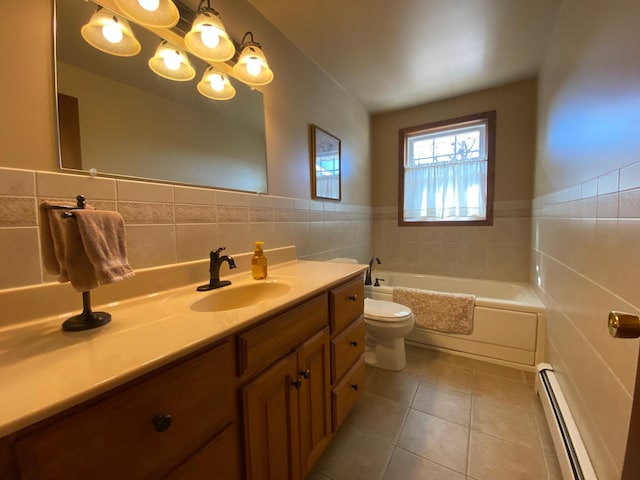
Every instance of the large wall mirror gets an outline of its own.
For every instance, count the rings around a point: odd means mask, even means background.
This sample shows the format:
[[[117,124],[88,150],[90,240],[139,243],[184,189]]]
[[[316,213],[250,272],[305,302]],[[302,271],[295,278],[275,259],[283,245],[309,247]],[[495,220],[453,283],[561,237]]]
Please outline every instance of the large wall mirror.
[[[141,26],[132,24],[132,28],[142,47],[141,52],[133,57],[118,57],[101,52],[84,41],[79,31],[97,9],[94,3],[81,0],[56,0],[56,80],[61,161],[62,168],[141,178],[251,192],[267,193],[266,153],[264,111],[262,93],[230,78],[237,92],[233,99],[221,101],[208,99],[198,93],[196,86],[207,66],[204,61],[189,55],[197,74],[191,81],[179,82],[168,80],[153,73],[147,64],[162,39]],[[184,4],[194,11],[198,8],[198,0],[184,0]]]

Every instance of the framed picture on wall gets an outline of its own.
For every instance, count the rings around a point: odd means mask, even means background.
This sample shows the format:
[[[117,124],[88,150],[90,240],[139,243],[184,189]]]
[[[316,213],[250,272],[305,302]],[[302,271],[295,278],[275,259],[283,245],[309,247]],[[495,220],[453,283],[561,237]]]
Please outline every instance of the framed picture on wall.
[[[341,140],[314,124],[310,125],[311,150],[311,182],[312,198],[336,200],[341,200]]]

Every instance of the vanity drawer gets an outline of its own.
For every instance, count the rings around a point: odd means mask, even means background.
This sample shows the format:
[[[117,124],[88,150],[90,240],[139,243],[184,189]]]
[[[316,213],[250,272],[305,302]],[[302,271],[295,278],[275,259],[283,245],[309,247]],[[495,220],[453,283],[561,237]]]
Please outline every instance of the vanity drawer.
[[[333,334],[339,332],[363,314],[364,306],[364,288],[362,276],[358,276],[352,280],[330,291],[331,333]]]
[[[331,366],[332,384],[335,384],[354,364],[364,351],[365,339],[365,330],[364,317],[360,315],[360,318],[353,323],[331,341],[331,354],[332,364]]]
[[[328,325],[328,310],[326,294],[322,294],[270,319],[263,323],[245,332],[238,335],[239,375],[246,375],[253,374],[267,367],[305,341],[317,332]]]
[[[100,401],[71,409],[68,413],[60,415],[16,439],[15,447],[23,479],[111,479],[118,478],[157,479],[205,444],[218,431],[236,418],[235,376],[233,343],[227,341],[214,348],[122,388]]]
[[[357,400],[361,395],[364,389],[365,381],[365,363],[363,354],[347,374],[336,386],[332,391],[332,414],[333,432],[335,433]]]

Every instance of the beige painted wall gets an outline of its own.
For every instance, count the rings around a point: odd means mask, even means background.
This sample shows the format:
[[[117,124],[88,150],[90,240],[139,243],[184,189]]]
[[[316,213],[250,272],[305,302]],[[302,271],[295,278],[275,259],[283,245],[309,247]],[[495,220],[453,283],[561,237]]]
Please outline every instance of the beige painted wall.
[[[398,129],[490,110],[497,110],[495,201],[531,200],[535,141],[536,79],[530,79],[474,93],[406,109],[376,115],[372,116],[371,125],[372,159],[373,165],[373,206],[389,206],[398,204],[397,182],[398,176]]]
[[[230,34],[239,40],[248,29],[262,45],[275,75],[273,83],[263,88],[267,136],[268,188],[271,195],[308,199],[310,195],[309,123],[316,123],[342,140],[343,152],[343,201],[349,204],[368,205],[370,197],[369,164],[369,119],[367,111],[305,56],[256,10],[244,0],[218,0],[216,6]],[[0,34],[4,44],[21,46],[8,50],[4,70],[14,73],[0,77],[0,103],[4,106],[0,122],[0,166],[55,171],[57,167],[53,86],[51,29],[52,21],[52,0],[35,0],[31,2],[13,2],[3,10],[8,25]]]
[[[556,370],[600,480],[619,479],[623,465],[636,379],[638,340],[612,339],[607,332],[606,323],[610,309],[640,313],[640,291],[638,287],[640,224],[640,125],[637,118],[640,107],[640,62],[637,47],[640,43],[640,2],[628,0],[565,0],[554,36],[549,46],[544,65],[539,75],[538,142],[535,170],[534,232],[532,280],[547,305],[549,359]],[[637,457],[638,451],[627,454]]]
[[[530,210],[533,188],[532,183],[535,146],[536,100],[536,79],[528,79],[503,86],[407,109],[375,115],[371,120],[372,132],[373,191],[374,218],[372,243],[374,254],[382,259],[386,269],[419,273],[524,282],[529,280],[530,254]],[[497,109],[496,162],[494,221],[492,226],[473,227],[447,226],[398,226],[397,216],[398,192],[398,130],[402,128]]]

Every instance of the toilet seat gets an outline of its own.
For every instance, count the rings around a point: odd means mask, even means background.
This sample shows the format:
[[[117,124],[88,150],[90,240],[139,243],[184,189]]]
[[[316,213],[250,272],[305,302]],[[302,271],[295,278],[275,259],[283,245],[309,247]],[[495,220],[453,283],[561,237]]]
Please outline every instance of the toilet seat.
[[[404,321],[412,316],[411,310],[405,306],[397,303],[384,300],[378,300],[369,298],[365,298],[364,303],[364,313],[365,319],[391,323]]]

